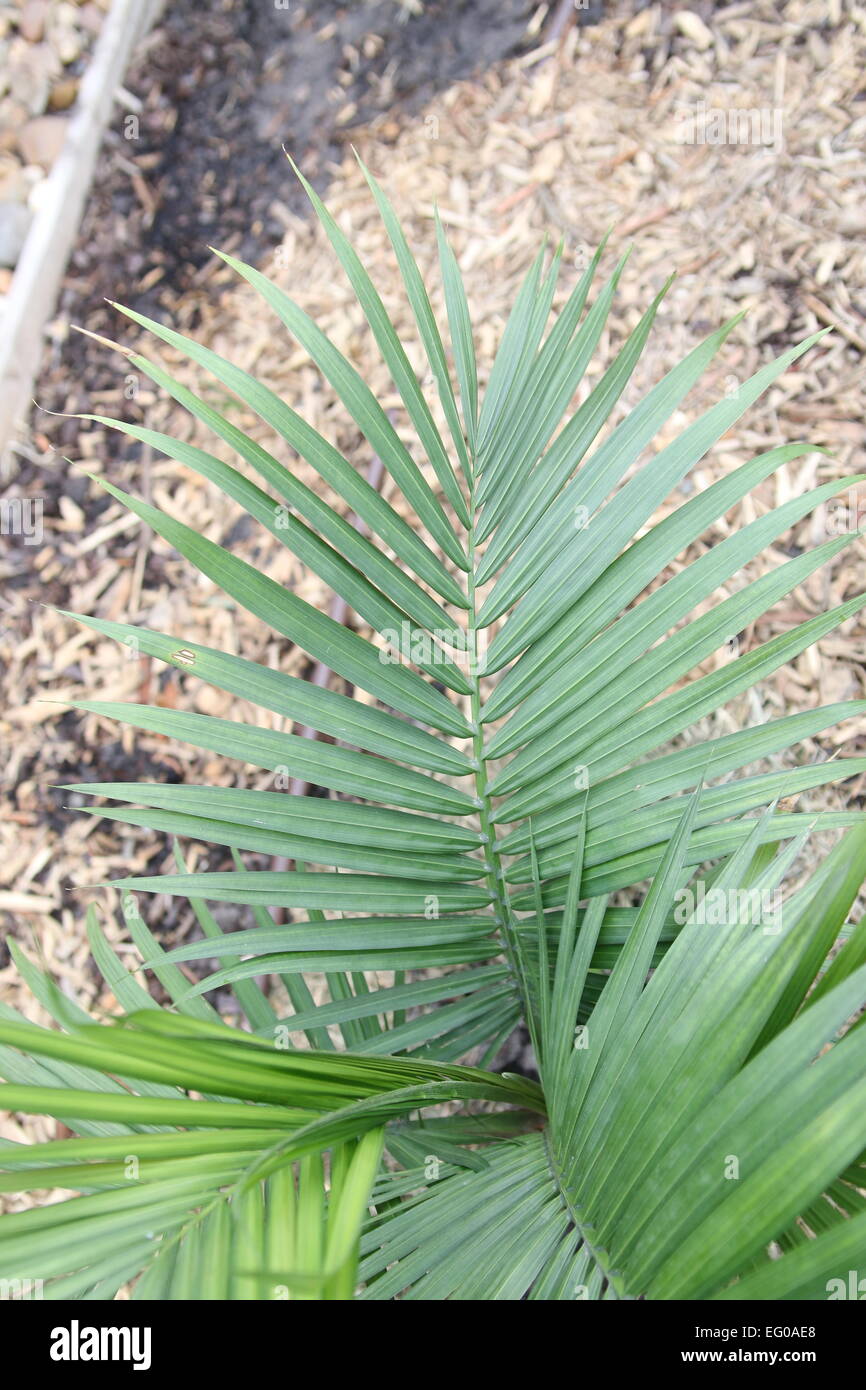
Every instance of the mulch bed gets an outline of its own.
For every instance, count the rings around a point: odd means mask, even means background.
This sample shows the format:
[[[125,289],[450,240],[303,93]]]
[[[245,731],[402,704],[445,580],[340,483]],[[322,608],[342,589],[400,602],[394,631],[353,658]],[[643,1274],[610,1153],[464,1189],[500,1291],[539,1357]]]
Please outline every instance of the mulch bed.
[[[417,105],[366,110],[346,83],[347,131],[396,204],[441,311],[431,207],[437,200],[466,278],[483,379],[519,282],[546,231],[566,241],[560,303],[590,249],[615,222],[603,272],[632,240],[635,244],[601,348],[577,399],[594,383],[671,270],[678,277],[614,421],[706,334],[742,308],[748,312],[709,372],[657,440],[660,448],[729,387],[830,320],[838,329],[777,383],[691,474],[678,499],[759,452],[800,438],[828,448],[785,466],[677,561],[676,569],[766,509],[821,482],[862,469],[866,287],[863,140],[866,37],[861,12],[848,4],[793,0],[782,8],[762,1],[710,9],[690,23],[672,6],[609,6],[596,26],[569,25],[555,48],[521,42],[527,19],[516,20],[505,58],[473,78],[423,90]],[[98,988],[81,927],[87,884],[168,866],[170,847],[159,837],[68,814],[58,782],[99,778],[208,781],[259,786],[250,770],[67,709],[65,702],[90,696],[162,703],[254,720],[268,717],[178,672],[141,661],[38,604],[49,603],[154,628],[306,674],[307,658],[229,604],[88,479],[85,469],[151,499],[328,611],[331,593],[212,488],[170,459],[155,458],[108,430],[40,419],[18,485],[45,495],[45,541],[24,555],[6,548],[4,735],[12,748],[0,832],[0,914],[78,999],[110,1009],[112,997]],[[364,374],[408,441],[397,397],[329,246],[303,209],[278,149],[284,128],[262,137],[281,172],[279,196],[262,172],[263,201],[236,212],[261,171],[247,169],[246,120],[229,112],[222,171],[209,187],[206,170],[186,175],[170,146],[131,156],[145,185],[136,210],[98,185],[39,391],[44,406],[124,415],[220,452],[170,401],[128,376],[125,359],[93,345],[72,349],[67,320],[87,300],[86,326],[140,347],[138,331],[91,299],[95,287],[162,317],[262,377],[364,470],[370,453],[308,360],[234,276],[199,249],[202,203],[210,210],[203,237],[255,260],[295,295]],[[866,625],[858,618],[691,733],[704,736],[866,692]],[[333,129],[321,143],[310,130],[309,164],[376,281],[415,359],[414,331],[390,248],[345,138]],[[858,592],[864,549],[860,540],[738,638],[741,652]],[[708,110],[782,110],[782,144],[682,144],[683,121]],[[864,750],[866,718],[809,741],[795,753],[799,763]],[[162,211],[178,197],[192,219],[175,245],[159,231],[159,210],[146,211],[163,159],[171,164]],[[770,549],[762,564],[771,567],[827,537],[821,518],[805,520]],[[172,945],[191,929],[190,910],[167,898],[141,904]],[[799,809],[861,805],[861,782],[800,797]],[[112,247],[128,224],[138,266],[125,285],[112,278]],[[153,40],[145,68],[160,89],[171,35]],[[39,1016],[11,968],[0,969],[0,983],[22,1011]],[[185,363],[147,343],[148,350],[187,383],[204,383]],[[348,74],[373,93],[389,69],[357,67]],[[229,75],[233,48],[249,41],[234,29],[214,65]],[[192,846],[192,865],[220,867],[220,853]],[[172,101],[147,94],[144,107],[167,114]],[[135,220],[150,217],[151,237],[136,241]],[[232,190],[227,205],[213,189],[223,178]],[[250,99],[260,112],[269,105],[261,90]],[[113,892],[98,889],[97,901],[113,907]],[[50,464],[54,447],[74,462]],[[733,658],[725,648],[703,670]],[[235,415],[273,448],[270,435]]]

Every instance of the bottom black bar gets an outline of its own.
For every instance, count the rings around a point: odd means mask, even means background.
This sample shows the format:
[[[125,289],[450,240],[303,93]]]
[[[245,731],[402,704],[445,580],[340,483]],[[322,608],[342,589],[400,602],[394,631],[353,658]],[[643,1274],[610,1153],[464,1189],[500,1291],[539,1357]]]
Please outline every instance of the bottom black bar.
[[[413,1331],[437,1342],[448,1327],[450,1312],[460,1321],[456,1305],[437,1314],[435,1323],[418,1321],[405,1305],[382,1319],[375,1303],[341,1314],[332,1306],[302,1302],[234,1303],[217,1308],[193,1303],[57,1303],[33,1297],[0,1302],[0,1327],[6,1334],[6,1347],[26,1346],[28,1367],[59,1382],[80,1375],[91,1380],[103,1371],[143,1376],[168,1370],[226,1377],[233,1367],[260,1375],[294,1365],[299,1351],[324,1351],[328,1374],[333,1375],[335,1356],[343,1349],[357,1366],[359,1349],[399,1331],[403,1350]],[[526,1307],[526,1333],[532,1331],[536,1348],[539,1329],[569,1337],[575,1375],[581,1371],[582,1348],[591,1344],[593,1364],[600,1359],[612,1369],[652,1370],[759,1367],[769,1371],[801,1365],[825,1375],[856,1360],[865,1332],[860,1309],[845,1305],[864,1300],[857,1289],[857,1297],[805,1303],[706,1303],[606,1302],[569,1305],[566,1322],[535,1322],[534,1308]],[[511,1315],[500,1333],[494,1305],[484,1305],[484,1358],[495,1355],[500,1334],[504,1350],[520,1341],[522,1315]],[[328,1339],[324,1347],[317,1339],[318,1310],[327,1318]],[[334,1325],[349,1316],[346,1342],[334,1338]],[[439,1354],[428,1345],[425,1361]]]

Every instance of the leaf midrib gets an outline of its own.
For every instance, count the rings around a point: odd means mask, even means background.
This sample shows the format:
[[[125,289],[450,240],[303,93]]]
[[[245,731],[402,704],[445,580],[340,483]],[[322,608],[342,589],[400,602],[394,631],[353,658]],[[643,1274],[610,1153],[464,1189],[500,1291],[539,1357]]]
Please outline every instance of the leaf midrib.
[[[517,943],[512,930],[509,896],[497,838],[489,787],[490,782],[481,715],[480,677],[477,666],[478,607],[476,601],[476,532],[477,518],[473,477],[469,503],[471,521],[468,539],[469,571],[467,577],[469,652],[475,660],[469,674],[472,690],[470,697],[472,736],[472,755],[475,766],[475,782],[482,833],[488,838],[482,849],[488,868],[486,882],[494,897],[494,910],[510,971],[522,1001],[524,1017],[529,1017],[530,1004],[516,958]],[[551,1177],[580,1242],[588,1252],[614,1298],[619,1301],[624,1297],[621,1279],[610,1266],[603,1251],[596,1248],[574,1205],[559,1168],[550,1129],[544,1128],[544,1145]]]
[[[477,668],[477,641],[478,633],[476,593],[476,529],[478,520],[475,493],[474,452],[470,457],[473,473],[469,501],[470,524],[468,536],[469,571],[467,575],[469,678],[472,689],[470,695],[470,722],[472,729],[472,756],[480,826],[486,841],[481,847],[486,866],[485,881],[494,898],[494,915],[512,977],[523,1003],[524,1016],[528,1016],[528,1004],[515,953],[516,944],[511,931],[509,897],[498,846],[491,799],[488,789],[490,781],[484,743],[483,727],[480,716],[482,704],[480,675]]]

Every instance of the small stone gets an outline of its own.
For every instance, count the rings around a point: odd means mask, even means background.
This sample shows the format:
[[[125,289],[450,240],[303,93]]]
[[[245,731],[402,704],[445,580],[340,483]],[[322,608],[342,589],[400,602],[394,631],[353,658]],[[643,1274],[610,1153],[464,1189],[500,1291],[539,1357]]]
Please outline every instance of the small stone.
[[[62,0],[49,11],[47,26],[47,37],[62,64],[67,65],[75,61],[82,52],[82,39],[77,27],[78,13],[76,6],[66,0]]]
[[[29,209],[34,216],[38,213],[45,202],[48,195],[49,183],[44,171],[38,166],[29,166],[26,172],[34,176],[31,180],[27,203]]]
[[[7,64],[8,87],[12,97],[23,104],[31,115],[39,115],[45,110],[52,80],[60,76],[60,65],[55,54],[47,44],[30,44],[19,36],[10,43]]]
[[[32,219],[30,212],[22,204],[15,202],[0,203],[0,267],[14,268],[22,250]]]
[[[67,118],[56,116],[41,116],[27,122],[18,134],[18,146],[27,164],[37,164],[46,169],[50,169],[61,151],[65,139],[68,122]]]
[[[99,34],[104,18],[103,13],[95,3],[90,2],[82,4],[78,14],[78,23],[84,30],[94,36]]]
[[[73,105],[77,97],[80,83],[78,78],[70,77],[62,79],[53,85],[49,96],[48,105],[49,111],[57,111],[66,110]]]
[[[0,153],[0,203],[11,202],[26,202],[29,192],[30,184],[19,161],[9,154]]]
[[[14,150],[17,145],[17,133],[26,120],[28,115],[26,107],[21,103],[11,96],[0,98],[0,150]]]
[[[19,33],[31,43],[37,43],[41,41],[44,35],[48,4],[47,0],[26,0],[19,15],[18,24]]]
[[[866,234],[866,209],[861,206],[853,205],[843,209],[839,216],[837,224],[839,231],[847,235],[857,236]]]
[[[679,31],[695,45],[700,51],[704,51],[712,45],[713,41],[712,33],[696,12],[683,10],[674,15],[674,21]]]

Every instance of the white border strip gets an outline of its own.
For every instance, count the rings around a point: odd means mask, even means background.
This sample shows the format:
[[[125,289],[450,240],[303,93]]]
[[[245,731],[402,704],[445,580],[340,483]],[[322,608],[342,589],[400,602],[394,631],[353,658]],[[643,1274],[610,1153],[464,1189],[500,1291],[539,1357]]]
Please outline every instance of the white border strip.
[[[54,307],[61,280],[78,231],[104,131],[108,123],[115,99],[134,46],[160,14],[166,0],[114,0],[82,81],[77,104],[61,152],[45,182],[42,202],[26,239],[2,313],[0,351],[0,478],[9,479],[17,470],[14,453],[8,446],[14,435],[25,437],[33,385],[42,357],[44,327]]]

